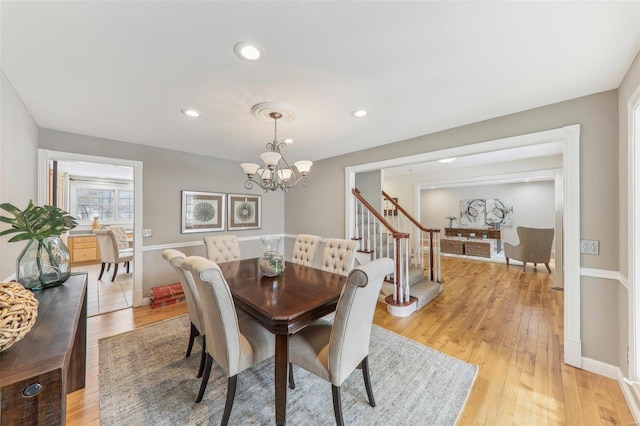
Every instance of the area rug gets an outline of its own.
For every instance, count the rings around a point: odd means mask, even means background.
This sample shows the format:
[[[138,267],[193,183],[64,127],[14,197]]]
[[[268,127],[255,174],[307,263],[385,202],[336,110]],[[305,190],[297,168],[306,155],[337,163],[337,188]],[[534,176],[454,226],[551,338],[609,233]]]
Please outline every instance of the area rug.
[[[195,377],[199,363],[200,347],[197,343],[190,358],[184,358],[189,334],[188,316],[182,316],[127,333],[99,340],[99,381],[101,425],[200,425],[220,423],[226,395],[227,380],[221,369],[214,364],[202,403],[196,404],[195,400],[201,381]],[[463,409],[479,368],[374,325],[372,332],[369,362],[376,407],[369,407],[361,371],[357,370],[342,385],[343,414],[346,425],[454,425]],[[229,423],[235,425],[267,425],[275,423],[274,395],[274,366],[273,357],[239,374],[236,396]],[[335,425],[330,384],[295,366],[296,388],[288,391],[287,420],[288,425]]]

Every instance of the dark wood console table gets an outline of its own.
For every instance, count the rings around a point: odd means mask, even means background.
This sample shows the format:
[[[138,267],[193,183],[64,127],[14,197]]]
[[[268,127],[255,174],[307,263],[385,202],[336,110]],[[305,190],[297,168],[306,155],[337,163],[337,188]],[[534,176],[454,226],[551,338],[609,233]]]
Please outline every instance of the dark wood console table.
[[[86,371],[86,329],[87,307],[86,297],[87,279],[86,273],[72,275],[63,285],[34,293],[39,301],[37,321],[35,325],[24,338],[0,354],[0,425],[64,425],[66,421],[66,394],[84,387]]]
[[[488,238],[497,240],[497,246],[496,248],[497,252],[501,252],[501,246],[502,232],[500,229],[480,228],[445,228],[445,237],[453,237],[460,236],[470,238],[472,233],[475,234],[475,238],[480,238],[484,234],[486,234]]]

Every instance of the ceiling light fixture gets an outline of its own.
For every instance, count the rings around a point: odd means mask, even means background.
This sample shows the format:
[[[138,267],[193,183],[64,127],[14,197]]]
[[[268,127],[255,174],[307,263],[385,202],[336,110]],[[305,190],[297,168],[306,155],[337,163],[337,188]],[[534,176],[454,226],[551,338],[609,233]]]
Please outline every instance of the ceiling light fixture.
[[[201,116],[200,112],[196,111],[198,110],[190,109],[183,109],[182,108],[181,113],[189,117],[193,118],[197,118]]]
[[[248,178],[244,185],[245,189],[252,189],[255,184],[266,191],[273,191],[280,189],[286,192],[291,188],[301,182],[304,187],[309,186],[311,182],[309,177],[307,176],[313,163],[305,160],[294,162],[295,169],[291,167],[282,155],[281,150],[286,146],[286,142],[278,142],[277,131],[277,120],[283,117],[282,113],[273,111],[269,115],[274,121],[274,141],[266,144],[268,151],[263,153],[259,156],[265,164],[261,169],[259,164],[251,163],[242,163],[241,166]]]
[[[247,42],[238,42],[234,47],[234,53],[241,59],[251,62],[255,62],[260,61],[264,57],[265,53],[264,49],[259,45],[255,43]]]
[[[360,118],[364,117],[369,113],[365,110],[356,110],[351,113],[353,117]]]
[[[445,164],[449,164],[456,160],[456,157],[451,157],[453,158],[446,158],[438,160],[440,163]]]

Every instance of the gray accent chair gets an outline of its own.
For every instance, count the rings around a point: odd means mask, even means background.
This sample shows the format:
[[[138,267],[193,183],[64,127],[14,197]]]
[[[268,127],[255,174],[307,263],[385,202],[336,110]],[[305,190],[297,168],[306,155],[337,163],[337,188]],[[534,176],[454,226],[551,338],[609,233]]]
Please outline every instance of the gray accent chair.
[[[290,362],[331,383],[335,418],[338,425],[344,425],[342,413],[340,387],[344,381],[357,367],[361,365],[369,403],[374,408],[375,402],[369,374],[368,359],[371,328],[378,296],[385,276],[393,272],[395,263],[389,258],[381,258],[355,268],[350,273],[337,305],[335,318],[332,324],[322,320],[316,322],[296,333],[290,337],[289,356]],[[289,374],[289,385],[293,390],[295,386],[291,364]]]
[[[206,351],[207,355],[201,386],[196,400],[197,404],[202,400],[208,381],[214,359],[228,377],[228,384],[226,401],[221,424],[227,425],[230,417],[236,390],[237,374],[274,355],[275,351],[275,339],[273,334],[249,317],[238,318],[230,289],[218,265],[214,262],[199,256],[189,256],[182,263],[182,268],[192,273],[199,294],[202,308],[205,332],[207,339]]]
[[[130,262],[133,258],[133,254],[131,249],[125,250],[120,250],[118,247],[118,240],[113,230],[109,229],[98,229],[93,231],[97,237],[101,253],[101,269],[98,280],[101,280],[105,269],[105,265],[109,265],[114,264],[114,269],[111,281],[114,282],[117,275],[119,263],[124,263],[128,274],[130,271]]]
[[[202,351],[200,364],[197,376],[198,378],[202,377],[206,356],[206,336],[204,332],[202,310],[199,295],[193,277],[191,273],[182,269],[181,266],[186,256],[184,253],[173,249],[167,249],[162,252],[162,257],[169,262],[176,272],[180,281],[186,299],[190,323],[190,334],[186,356],[187,359],[191,354],[195,337],[201,335],[202,337]]]
[[[305,234],[299,234],[294,243],[291,255],[291,262],[294,263],[305,266],[313,267],[316,250],[320,244],[321,238],[320,236]]]
[[[222,263],[241,259],[241,254],[237,236],[230,234],[225,235],[211,236],[204,237],[205,250],[207,258],[217,263]]]
[[[533,263],[535,269],[538,263],[544,263],[549,273],[552,272],[549,265],[554,234],[554,228],[549,228],[543,229],[537,228],[533,228],[518,226],[517,231],[520,243],[518,245],[514,245],[504,242],[504,249],[507,266],[509,266],[509,260],[512,259],[518,260],[523,262],[523,270],[526,270],[527,261]]]

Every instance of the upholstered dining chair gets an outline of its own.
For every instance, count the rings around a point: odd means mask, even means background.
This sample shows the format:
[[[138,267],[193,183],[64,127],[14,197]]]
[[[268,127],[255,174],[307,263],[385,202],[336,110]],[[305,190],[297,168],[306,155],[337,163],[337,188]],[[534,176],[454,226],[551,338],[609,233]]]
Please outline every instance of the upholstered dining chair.
[[[130,262],[133,258],[133,254],[131,250],[119,250],[117,240],[113,230],[108,228],[106,229],[98,229],[93,231],[97,237],[100,248],[102,265],[98,280],[101,280],[105,269],[105,265],[110,264],[114,265],[113,275],[111,281],[113,282],[117,275],[119,263],[124,263],[128,274],[130,271]]]
[[[394,271],[394,262],[388,258],[381,258],[355,268],[350,273],[337,305],[335,318],[333,324],[320,320],[292,335],[289,341],[289,358],[290,362],[331,383],[335,418],[338,425],[343,425],[340,389],[342,382],[361,364],[369,404],[374,408],[375,402],[369,374],[368,359],[371,328],[377,299],[385,276]],[[290,364],[289,383],[291,389],[295,388],[292,366]]]
[[[345,276],[347,276],[350,271],[353,267],[355,260],[355,252],[359,241],[334,238],[331,238],[327,240],[323,253],[321,261],[320,269]]]
[[[162,252],[162,257],[169,262],[177,274],[184,292],[187,304],[190,323],[190,335],[186,354],[186,358],[190,357],[195,339],[198,335],[202,335],[202,351],[200,364],[197,376],[198,378],[202,377],[206,356],[206,336],[204,332],[202,310],[199,295],[193,277],[191,273],[181,268],[182,263],[186,257],[182,252],[172,249],[167,249]]]
[[[313,266],[316,250],[320,244],[321,238],[320,236],[305,234],[299,234],[294,243],[291,255],[291,262],[305,266]]]
[[[520,243],[518,245],[514,245],[504,242],[504,250],[507,266],[509,266],[509,259],[515,259],[523,262],[523,270],[526,270],[527,261],[533,263],[535,268],[538,263],[544,263],[549,273],[552,272],[549,265],[554,234],[554,228],[549,228],[543,229],[518,226],[517,231]]]
[[[192,273],[200,298],[203,315],[205,334],[207,338],[206,353],[206,361],[200,390],[196,399],[197,404],[202,400],[208,381],[214,359],[228,377],[228,384],[226,401],[221,424],[227,425],[231,412],[236,391],[237,377],[239,373],[274,355],[275,351],[275,339],[273,334],[249,317],[239,318],[237,314],[229,287],[218,265],[214,262],[199,256],[189,256],[182,263],[182,268]]]
[[[109,229],[113,230],[117,241],[119,250],[123,251],[124,250],[132,250],[129,245],[128,238],[126,230],[123,226],[117,226],[107,225],[102,229]]]
[[[204,241],[207,258],[217,263],[222,263],[241,259],[241,254],[238,240],[236,235],[227,234],[227,235],[212,236],[204,237]]]

